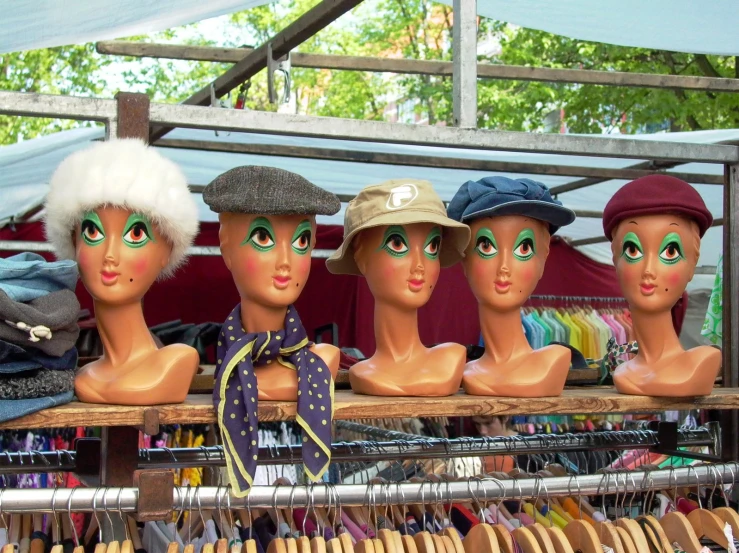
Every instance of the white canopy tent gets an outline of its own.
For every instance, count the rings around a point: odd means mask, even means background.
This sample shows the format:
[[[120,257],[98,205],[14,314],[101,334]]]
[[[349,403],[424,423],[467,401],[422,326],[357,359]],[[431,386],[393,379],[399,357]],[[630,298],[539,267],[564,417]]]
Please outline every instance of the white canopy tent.
[[[691,0],[546,0],[477,0],[478,15],[568,37],[619,45],[685,52],[724,55],[739,55],[739,36],[734,29],[739,16],[739,3],[734,0],[710,0],[706,2]],[[269,3],[274,0],[158,0],[154,3],[150,0],[15,0],[1,2],[0,33],[0,53],[91,42],[155,32]],[[453,0],[440,0],[450,6]]]
[[[301,174],[318,185],[337,194],[354,195],[364,186],[392,178],[405,177],[430,180],[443,200],[449,201],[461,184],[468,180],[475,180],[494,173],[480,171],[392,165],[284,157],[160,147],[161,153],[179,164],[192,185],[205,185],[222,172],[239,165],[254,164],[275,166]],[[103,128],[84,128],[59,133],[0,148],[0,224],[6,224],[11,217],[25,213],[42,204],[51,174],[64,157],[96,140],[104,139]],[[403,145],[244,133],[228,133],[190,129],[174,129],[166,138],[171,139],[268,145],[300,146],[346,150],[536,164],[569,165],[577,167],[621,168],[636,164],[639,160],[506,152],[488,152]],[[558,197],[567,206],[576,210],[602,211],[608,200],[627,181],[609,180],[593,186],[562,194]],[[694,143],[713,143],[739,139],[739,129],[631,136],[627,138]],[[699,266],[715,267],[722,249],[721,226],[709,230],[703,241]],[[560,230],[559,234],[574,240],[602,235],[601,220],[596,218],[580,218],[571,225]],[[695,185],[715,217],[722,217],[722,185]],[[607,242],[579,247],[582,252],[599,262],[611,263],[610,246]],[[721,175],[724,167],[716,164],[684,164],[673,169],[685,173]],[[514,177],[529,177],[551,187],[577,181],[577,177],[517,174],[505,173]],[[713,275],[702,274],[695,277],[689,290],[710,289],[713,283]],[[202,221],[215,221],[216,217],[196,194]],[[343,210],[334,217],[319,217],[319,223],[342,225]]]

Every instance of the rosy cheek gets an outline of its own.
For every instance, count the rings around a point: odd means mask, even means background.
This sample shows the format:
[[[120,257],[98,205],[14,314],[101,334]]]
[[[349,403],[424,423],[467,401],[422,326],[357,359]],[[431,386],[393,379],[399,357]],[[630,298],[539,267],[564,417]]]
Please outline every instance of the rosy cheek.
[[[527,266],[527,267],[521,270],[521,275],[522,281],[526,283],[530,283],[534,277],[534,273],[533,269]]]
[[[675,287],[681,284],[681,277],[682,275],[677,271],[673,271],[668,275],[667,280],[669,284],[671,287]]]
[[[297,264],[297,268],[299,273],[303,279],[307,278],[310,272],[311,266],[311,259],[310,255],[301,256]]]
[[[425,268],[427,273],[429,282],[431,285],[435,285],[438,280],[440,273],[440,265],[437,261],[433,263],[429,263]]]
[[[472,273],[475,279],[479,281],[483,279],[488,275],[488,271],[484,263],[478,262],[473,262]]]
[[[149,261],[147,257],[141,256],[134,264],[134,270],[135,274],[140,276],[144,274],[148,271],[149,265]]]
[[[259,270],[259,263],[257,259],[253,256],[247,256],[245,260],[244,267],[245,271],[250,274],[255,273]]]

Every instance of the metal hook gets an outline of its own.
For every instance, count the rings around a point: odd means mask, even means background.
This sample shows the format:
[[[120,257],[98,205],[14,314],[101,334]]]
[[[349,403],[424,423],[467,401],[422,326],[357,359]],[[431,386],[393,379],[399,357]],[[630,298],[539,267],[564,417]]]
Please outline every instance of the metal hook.
[[[694,473],[696,478],[696,490],[697,500],[699,507],[699,509],[703,509],[702,503],[700,495],[700,479],[698,475],[697,471],[692,465],[688,465],[688,479],[691,469]]]
[[[110,513],[107,507],[107,491],[110,489],[106,487],[103,494],[103,509],[108,520],[110,525],[111,532],[113,532],[114,527]]]
[[[117,499],[117,509],[122,523],[124,527],[127,542],[131,539],[130,531],[123,514],[121,506],[122,502],[122,494],[123,488],[119,487]]]
[[[60,533],[60,526],[58,518],[56,514],[56,496],[58,492],[59,488],[55,486],[52,495],[51,504],[52,516],[56,529],[57,537]]]
[[[103,544],[102,532],[102,528],[98,514],[96,505],[97,499],[97,494],[99,490],[100,492],[101,487],[97,487],[95,491],[93,497],[93,514],[95,519],[98,526],[99,542]]]
[[[79,546],[80,544],[79,538],[76,527],[72,518],[72,511],[71,507],[72,503],[72,499],[74,492],[79,488],[72,488],[70,491],[67,506],[67,513],[69,518],[70,526],[71,526],[74,538],[74,542],[75,546]],[[0,494],[1,497],[1,491]]]

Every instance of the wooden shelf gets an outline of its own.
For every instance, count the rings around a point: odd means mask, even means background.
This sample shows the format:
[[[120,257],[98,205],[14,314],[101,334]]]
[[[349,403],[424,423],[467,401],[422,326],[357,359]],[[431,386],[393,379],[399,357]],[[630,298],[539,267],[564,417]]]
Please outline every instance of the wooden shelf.
[[[203,365],[203,372],[196,375],[195,376],[189,390],[190,394],[199,394],[212,393],[214,382],[214,365]],[[574,370],[570,370],[566,382],[569,385],[575,385],[588,383],[593,384],[599,380],[600,374],[599,369],[578,369]],[[335,380],[336,390],[350,390],[349,374],[349,370],[340,370]]]
[[[470,396],[462,393],[449,397],[435,398],[415,398],[409,397],[393,398],[356,395],[350,391],[336,391],[334,420],[359,419],[448,416],[565,414],[662,412],[667,410],[708,409],[739,409],[739,388],[716,388],[710,396],[694,398],[660,398],[620,395],[611,387],[589,387],[565,390],[562,396],[545,398],[505,398]],[[152,407],[89,404],[74,402],[9,421],[0,424],[1,429],[50,428],[85,426],[144,426],[144,410]],[[211,395],[189,395],[185,403],[156,406],[161,424],[190,424],[213,423],[215,419]],[[259,419],[265,421],[289,420],[295,417],[295,402],[263,402],[259,403]]]

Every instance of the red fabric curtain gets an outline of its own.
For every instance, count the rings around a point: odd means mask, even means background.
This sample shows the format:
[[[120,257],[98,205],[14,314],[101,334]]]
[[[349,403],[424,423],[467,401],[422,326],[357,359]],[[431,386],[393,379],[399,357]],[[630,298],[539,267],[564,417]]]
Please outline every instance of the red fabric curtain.
[[[144,313],[149,326],[177,319],[187,323],[222,322],[239,300],[229,272],[219,256],[198,256],[192,258],[173,278],[154,284],[144,300]],[[315,328],[331,323],[337,323],[340,346],[355,347],[369,355],[374,349],[373,316],[373,299],[363,278],[354,276],[332,275],[327,271],[324,259],[313,259],[310,279],[296,305],[302,320],[311,338]],[[446,342],[477,344],[479,339],[479,327],[476,301],[467,284],[460,264],[443,270],[430,302],[419,311],[419,330],[422,341],[428,345]],[[534,294],[621,297],[614,267],[595,262],[554,236],[544,274]],[[33,223],[0,229],[0,240],[44,241],[41,224]],[[343,229],[339,226],[320,226],[317,231],[317,249],[334,249],[341,244]],[[204,223],[195,244],[203,246],[218,246],[218,223]],[[76,289],[81,305],[92,312],[92,299],[80,283]],[[673,312],[674,319],[681,324],[687,304],[685,300]],[[18,253],[5,251],[0,254],[4,257]],[[43,254],[48,259],[54,259],[50,254]]]

